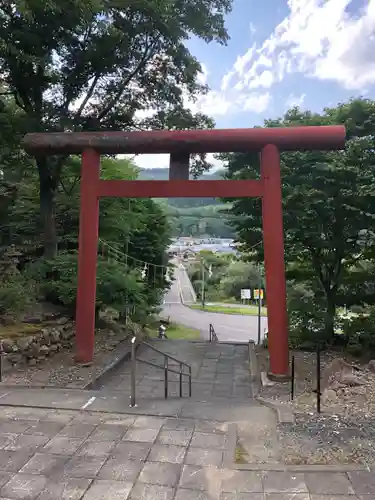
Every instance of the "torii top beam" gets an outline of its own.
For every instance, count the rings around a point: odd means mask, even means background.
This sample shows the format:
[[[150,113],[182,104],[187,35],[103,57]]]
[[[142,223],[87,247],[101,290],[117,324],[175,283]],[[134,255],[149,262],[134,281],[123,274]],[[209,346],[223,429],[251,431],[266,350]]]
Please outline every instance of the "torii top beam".
[[[209,129],[199,130],[186,130],[168,131],[162,130],[122,132],[103,131],[95,132],[29,133],[23,139],[22,145],[27,152],[33,155],[68,154],[79,154],[88,149],[93,149],[102,154],[154,154],[242,152],[259,151],[268,144],[272,144],[278,147],[280,151],[327,150],[343,149],[346,137],[346,130],[344,126],[309,126],[278,128]]]

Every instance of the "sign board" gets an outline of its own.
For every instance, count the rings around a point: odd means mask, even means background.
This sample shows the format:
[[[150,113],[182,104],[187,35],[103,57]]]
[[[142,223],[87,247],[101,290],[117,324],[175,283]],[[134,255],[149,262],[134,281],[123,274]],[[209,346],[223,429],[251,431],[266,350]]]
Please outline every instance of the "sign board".
[[[259,290],[260,292],[260,296],[263,301],[264,295],[264,290],[262,289],[258,290],[260,289],[254,289],[254,298],[255,300],[259,300]]]
[[[251,290],[249,289],[241,289],[241,299],[243,300],[247,299],[251,299]]]

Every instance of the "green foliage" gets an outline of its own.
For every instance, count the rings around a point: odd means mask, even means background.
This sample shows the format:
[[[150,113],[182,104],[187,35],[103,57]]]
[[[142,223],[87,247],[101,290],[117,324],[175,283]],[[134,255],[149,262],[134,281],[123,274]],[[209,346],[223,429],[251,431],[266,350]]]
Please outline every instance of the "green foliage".
[[[302,112],[297,108],[289,110],[283,118],[265,121],[265,127],[286,126],[343,124],[347,126],[349,139],[344,150],[336,152],[290,152],[281,154],[281,172],[283,196],[286,265],[288,278],[305,284],[313,290],[314,296],[322,305],[321,313],[324,320],[325,339],[333,338],[334,332],[334,321],[337,305],[346,304],[346,297],[355,285],[348,277],[358,262],[369,257],[374,248],[375,214],[374,171],[375,102],[367,99],[355,99],[334,108],[325,109],[323,113]],[[260,200],[241,199],[233,201],[231,211],[237,218],[233,220],[233,224],[249,258],[259,261],[263,260],[261,216]],[[228,179],[257,178],[259,174],[259,160],[257,154],[223,154],[228,166]],[[356,300],[352,294],[352,304]]]
[[[17,320],[26,310],[34,305],[36,301],[37,288],[35,282],[26,278],[21,274],[12,278],[12,280],[6,281],[1,281],[0,286],[0,316],[10,318]]]
[[[312,349],[316,347],[317,343],[322,345],[324,340],[324,316],[322,304],[316,298],[312,289],[307,287],[304,283],[291,282],[288,288],[288,306],[289,328],[289,344],[291,348]]]
[[[367,308],[366,314],[360,314],[344,321],[343,330],[345,337],[347,351],[351,354],[357,356],[365,355],[370,360],[375,354],[375,307]]]
[[[108,261],[107,256],[99,259],[97,273],[97,311],[111,307],[123,315],[127,304],[132,311],[136,306],[136,313],[144,316],[159,303],[165,286],[163,267],[158,268],[156,276],[152,271],[145,282],[141,278],[138,259],[163,266],[167,264],[166,248],[169,242],[169,228],[168,223],[160,207],[151,200],[132,200],[117,198],[106,198],[101,201],[100,220],[100,239],[128,255],[128,262]],[[79,159],[71,156],[62,175],[60,188],[56,197],[56,226],[60,241],[58,255],[53,259],[41,259],[43,251],[40,241],[42,227],[40,223],[38,201],[38,181],[34,170],[25,170],[17,187],[16,195],[7,206],[6,223],[0,230],[0,238],[4,247],[14,242],[20,253],[19,266],[24,275],[40,283],[39,293],[42,300],[65,306],[68,312],[73,315],[75,311],[77,276],[77,263],[79,208],[79,182],[80,178]],[[105,157],[102,162],[102,177],[106,179],[135,179],[138,171],[129,160],[116,160]],[[20,297],[19,304],[24,304]]]
[[[241,289],[254,289],[259,288],[259,284],[264,289],[264,281],[260,274],[260,271],[252,263],[237,261],[232,261],[226,269],[225,273],[220,282],[220,289],[224,297],[233,297],[239,302],[241,298]]]
[[[241,288],[258,288],[260,283],[264,282],[262,275],[263,271],[259,269],[252,263],[239,261],[231,254],[216,254],[210,251],[201,251],[198,260],[190,265],[188,269],[189,275],[198,297],[201,297],[202,283],[202,264],[205,268],[205,278],[204,282],[207,300],[228,301],[238,302],[241,298]],[[208,271],[211,266],[212,276],[209,276]]]
[[[213,120],[201,113],[194,114],[185,106],[186,98],[192,100],[207,91],[207,87],[198,81],[202,67],[185,45],[192,35],[205,41],[225,44],[228,38],[224,25],[224,16],[231,10],[232,0],[146,0],[125,2],[98,0],[67,0],[63,5],[57,0],[11,0],[1,2],[0,17],[0,67],[4,92],[12,98],[11,105],[16,107],[22,115],[25,130],[36,132],[57,131],[131,130],[209,128],[214,126]],[[58,245],[58,232],[55,226],[56,196],[67,157],[39,157],[36,160],[40,191],[40,209],[44,238],[44,253],[47,258],[55,257]],[[191,168],[198,174],[209,167],[204,155],[194,155]]]

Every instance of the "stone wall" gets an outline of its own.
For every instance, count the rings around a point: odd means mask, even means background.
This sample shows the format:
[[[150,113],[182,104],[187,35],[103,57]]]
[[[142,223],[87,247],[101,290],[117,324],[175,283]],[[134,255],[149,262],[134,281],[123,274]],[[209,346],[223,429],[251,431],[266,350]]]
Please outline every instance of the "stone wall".
[[[49,356],[54,354],[64,348],[68,348],[72,346],[75,333],[74,329],[73,322],[67,318],[63,317],[55,321],[53,325],[44,327],[41,325],[40,331],[34,334],[1,340],[2,350],[5,355],[5,362],[14,365],[19,365],[25,363],[31,365],[35,365],[44,360]]]

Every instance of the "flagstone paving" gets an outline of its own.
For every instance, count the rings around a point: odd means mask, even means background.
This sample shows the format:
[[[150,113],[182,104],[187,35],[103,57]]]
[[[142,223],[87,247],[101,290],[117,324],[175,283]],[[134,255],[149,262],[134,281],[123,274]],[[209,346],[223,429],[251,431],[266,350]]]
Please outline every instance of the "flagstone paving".
[[[226,462],[225,458],[229,443],[227,423],[194,419],[166,418],[82,411],[2,407],[0,422],[0,498],[22,500],[102,500],[106,499],[117,500],[292,500],[371,500],[375,498],[375,476],[372,471],[334,472],[312,472],[254,471],[234,470]]]

